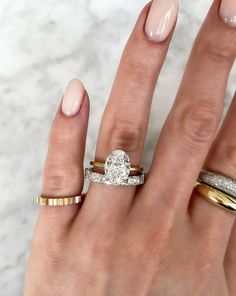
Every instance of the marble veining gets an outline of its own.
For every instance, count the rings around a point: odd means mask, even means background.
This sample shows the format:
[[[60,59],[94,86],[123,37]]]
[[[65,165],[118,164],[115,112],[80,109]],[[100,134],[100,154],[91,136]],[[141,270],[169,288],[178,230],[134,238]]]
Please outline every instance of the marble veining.
[[[0,114],[0,184],[1,192],[0,215],[0,279],[1,295],[8,296],[22,295],[23,281],[26,263],[38,207],[34,203],[34,198],[40,190],[43,163],[47,148],[47,142],[50,124],[67,82],[75,76],[79,76],[83,81],[90,95],[91,101],[91,118],[88,135],[86,158],[86,165],[93,156],[96,137],[98,129],[97,123],[101,117],[124,45],[141,9],[148,2],[143,0],[133,1],[121,0],[117,1],[103,0],[70,0],[66,1],[52,0],[43,1],[13,0],[1,0],[0,7]],[[160,78],[154,100],[149,131],[143,161],[146,168],[150,162],[154,145],[159,132],[168,111],[172,103],[195,35],[212,1],[208,0],[191,1],[187,0],[182,0],[180,14],[173,41]],[[236,87],[236,72],[235,67],[232,73],[227,95],[226,108]]]

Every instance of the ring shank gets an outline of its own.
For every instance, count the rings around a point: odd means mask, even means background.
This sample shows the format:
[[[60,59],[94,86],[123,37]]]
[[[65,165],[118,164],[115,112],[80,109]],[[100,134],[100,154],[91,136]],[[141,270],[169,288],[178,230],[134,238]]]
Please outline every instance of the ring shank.
[[[91,161],[90,164],[91,166],[103,169],[105,168],[105,163],[101,162]],[[131,166],[130,171],[133,172],[142,172],[143,170],[143,168],[139,166]]]
[[[74,205],[79,203],[82,201],[82,197],[80,196],[81,195],[72,197],[54,198],[45,198],[47,197],[38,196],[36,199],[37,204],[44,206],[65,206]]]
[[[235,213],[236,215],[236,199],[212,187],[202,183],[198,182],[197,182],[195,187],[195,191],[199,193],[202,196],[208,201],[217,206],[232,213]]]

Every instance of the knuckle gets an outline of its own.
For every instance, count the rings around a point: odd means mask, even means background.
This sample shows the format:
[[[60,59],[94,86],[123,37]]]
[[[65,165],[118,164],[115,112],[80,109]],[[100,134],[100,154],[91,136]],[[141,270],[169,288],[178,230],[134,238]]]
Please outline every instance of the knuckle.
[[[196,265],[197,265],[198,279],[196,280],[200,283],[203,283],[207,281],[211,276],[213,271],[214,271],[215,265],[211,264],[215,262],[205,260],[201,259],[200,261],[199,259]],[[214,268],[211,267],[214,266]]]
[[[48,260],[49,263],[50,261],[50,265],[56,267],[54,268],[58,268],[63,262],[65,258],[62,257],[62,255],[65,251],[65,246],[60,242],[51,242],[49,247],[49,243],[45,244],[48,246],[46,246],[48,250],[47,254]]]
[[[227,147],[226,154],[226,158],[229,160],[226,162],[232,164],[235,169],[236,169],[236,145],[230,145]]]
[[[101,237],[95,241],[92,248],[92,252],[96,258],[99,258],[103,260],[107,260],[109,256],[109,254],[112,248],[111,246],[112,244],[111,240],[109,239],[105,236],[105,238],[102,234]]]
[[[208,160],[208,161],[210,165],[211,166],[215,168],[216,164],[222,163],[226,164],[224,166],[224,170],[226,170],[228,175],[235,176],[236,174],[236,144],[232,139],[232,143],[222,140],[222,136],[224,139],[224,135],[219,134],[216,141],[212,145]],[[221,165],[218,169],[220,170],[222,169]]]
[[[153,209],[153,207],[150,211],[149,207],[144,210],[148,210],[149,216],[146,221],[150,225],[148,231],[139,239],[135,238],[138,232],[131,233],[133,234],[128,233],[129,237],[128,238],[129,246],[131,247],[133,255],[130,253],[129,258],[137,259],[144,256],[154,262],[157,267],[161,263],[169,256],[169,252],[167,247],[170,243],[172,238],[173,232],[176,231],[176,220],[172,214],[168,214],[162,217],[160,217],[160,221],[159,225],[153,224],[154,214],[150,214]],[[137,242],[135,249],[133,247],[132,240]],[[149,251],[149,253],[146,252],[147,248]]]
[[[114,125],[109,134],[111,135],[110,140],[111,138],[111,144],[112,148],[118,148],[128,152],[135,152],[139,150],[142,143],[143,134],[143,129],[141,125],[137,125],[137,123],[125,122],[121,123],[119,123]]]
[[[153,64],[150,63],[148,59],[144,59],[139,55],[137,53],[135,57],[133,52],[133,50],[131,53],[126,55],[126,61],[124,65],[125,69],[125,74],[126,72],[127,77],[130,77],[129,81],[133,81],[135,84],[140,86],[139,91],[143,90],[142,89],[141,85],[146,84],[150,84],[150,80],[153,80],[153,76],[155,68],[154,69]]]
[[[92,236],[94,237],[87,239],[87,241],[86,248],[88,252],[95,261],[96,259],[96,264],[102,268],[102,266],[105,266],[107,262],[111,259],[112,255],[112,253],[115,249],[116,235],[117,237],[118,233],[114,231],[101,230],[97,230],[97,233]]]
[[[72,134],[68,132],[67,133],[63,132],[62,131],[59,126],[53,124],[50,135],[50,144],[54,147],[62,148],[66,146],[68,144],[70,144],[76,139],[70,135]]]
[[[185,143],[189,144],[189,146],[193,148],[206,143],[210,141],[214,135],[217,129],[218,121],[218,115],[219,111],[211,105],[204,102],[199,104],[198,106],[194,105],[185,107],[183,111],[181,112],[180,116],[180,120],[179,127],[181,136],[184,137]]]
[[[144,67],[141,65],[139,65],[134,63],[130,65],[129,70],[129,75],[132,75],[133,77],[133,79],[137,84],[142,85],[142,82],[143,84],[145,80],[146,81],[148,76],[146,72],[145,74]]]
[[[75,167],[63,167],[65,168],[54,166],[48,166],[45,168],[44,179],[44,188],[46,188],[46,190],[51,192],[55,191],[59,193],[68,190],[68,188],[73,188],[78,187],[78,183],[79,185],[81,181],[81,175],[79,169]]]
[[[201,56],[211,60],[217,63],[228,63],[232,60],[234,59],[234,54],[232,50],[227,41],[223,42],[218,41],[213,38],[206,38],[200,42],[197,43],[196,48],[198,52],[199,52]]]
[[[45,228],[46,231],[45,234],[47,236],[47,240],[43,239],[42,235],[37,239],[37,244],[33,245],[33,249],[36,253],[40,254],[42,253],[39,266],[41,270],[47,274],[49,273],[47,272],[58,272],[59,270],[63,270],[64,267],[67,261],[66,255],[66,251],[67,247],[62,238],[58,235],[57,231],[53,231],[49,227],[49,229]],[[42,250],[47,250],[47,252],[42,252]]]
[[[219,143],[217,148],[216,149],[215,153],[216,157],[217,158],[222,160],[222,158],[230,174],[235,175],[236,173],[236,144],[234,144],[224,145],[224,141],[223,143]]]
[[[208,281],[210,277],[211,279],[212,273],[219,267],[217,266],[219,261],[217,259],[218,253],[218,249],[214,246],[211,245],[213,244],[206,244],[203,248],[199,248],[199,252],[196,257],[196,268],[198,276],[198,279],[199,283],[203,283],[207,281]],[[217,249],[217,251],[214,250]]]

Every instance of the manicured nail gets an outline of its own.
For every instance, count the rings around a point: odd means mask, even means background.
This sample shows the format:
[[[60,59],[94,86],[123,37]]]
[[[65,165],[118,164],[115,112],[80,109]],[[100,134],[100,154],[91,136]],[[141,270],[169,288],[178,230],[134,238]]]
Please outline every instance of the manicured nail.
[[[167,39],[176,21],[178,13],[178,0],[153,0],[146,23],[145,28],[145,30],[146,34],[151,41],[157,42],[161,42]]]
[[[74,78],[76,79],[71,80],[67,86],[63,97],[62,104],[62,112],[67,116],[72,116],[76,115],[79,111],[84,95],[85,92],[84,87],[81,81],[77,78]]]
[[[236,0],[222,0],[221,6],[220,9],[220,16],[226,24],[227,24],[232,27],[236,27]]]

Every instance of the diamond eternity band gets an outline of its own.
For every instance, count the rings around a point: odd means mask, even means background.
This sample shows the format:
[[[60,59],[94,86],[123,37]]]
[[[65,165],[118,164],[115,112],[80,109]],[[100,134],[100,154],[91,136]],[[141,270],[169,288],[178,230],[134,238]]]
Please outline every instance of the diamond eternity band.
[[[97,173],[92,171],[92,169],[88,168],[86,169],[85,170],[85,177],[88,181],[98,183],[109,185],[118,186],[129,186],[134,185],[132,186],[142,185],[144,182],[144,173],[138,176],[130,176],[126,179],[121,180],[113,179],[110,178],[104,174]]]
[[[203,170],[199,173],[198,182],[205,184],[223,192],[224,193],[228,194],[233,197],[236,198],[236,181],[230,178],[214,172]]]

